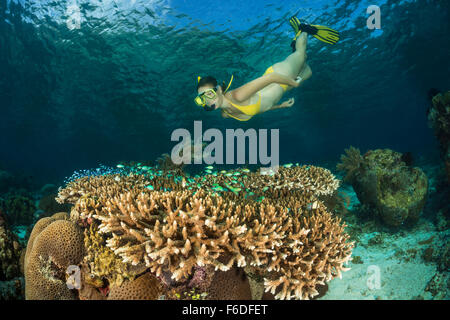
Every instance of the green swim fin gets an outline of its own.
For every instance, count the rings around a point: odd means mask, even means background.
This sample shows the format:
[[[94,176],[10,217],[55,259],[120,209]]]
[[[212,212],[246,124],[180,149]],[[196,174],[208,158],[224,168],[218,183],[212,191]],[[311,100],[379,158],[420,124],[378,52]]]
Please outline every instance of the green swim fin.
[[[295,16],[289,19],[290,24],[293,29],[295,33],[294,42],[301,33],[301,32],[305,32],[313,36],[319,40],[326,43],[331,44],[335,44],[339,41],[340,37],[339,32],[335,30],[325,26],[315,25],[310,25],[299,22],[301,21]]]

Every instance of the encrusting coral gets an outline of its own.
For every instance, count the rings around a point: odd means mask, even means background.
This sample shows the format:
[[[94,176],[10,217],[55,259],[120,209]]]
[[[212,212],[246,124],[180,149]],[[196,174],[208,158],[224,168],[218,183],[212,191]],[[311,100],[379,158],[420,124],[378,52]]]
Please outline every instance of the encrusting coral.
[[[182,284],[191,284],[187,289],[211,290],[209,298],[215,298],[213,285],[203,287],[201,282],[206,280],[195,274],[205,274],[203,270],[214,270],[214,277],[219,272],[226,273],[234,268],[241,269],[249,265],[265,281],[265,290],[274,293],[278,299],[308,299],[318,294],[316,287],[339,275],[347,269],[342,265],[350,260],[352,245],[340,219],[332,216],[318,197],[331,194],[337,189],[339,182],[328,170],[311,166],[280,167],[277,173],[270,175],[263,175],[242,170],[229,174],[214,174],[192,178],[187,177],[181,178],[168,174],[156,179],[150,175],[110,175],[82,178],[71,182],[59,192],[57,202],[74,204],[71,214],[71,220],[84,227],[96,222],[108,248],[126,264],[148,270],[169,288]],[[194,285],[193,279],[203,279]],[[132,277],[123,281],[133,281]],[[246,281],[243,288],[250,285]]]
[[[396,227],[406,223],[413,223],[417,221],[424,206],[427,197],[428,187],[428,179],[424,172],[419,168],[410,166],[405,163],[402,154],[388,149],[384,149],[370,150],[362,156],[359,154],[359,150],[352,147],[346,150],[347,155],[343,155],[341,158],[342,163],[337,165],[337,169],[346,173],[346,179],[353,187],[357,195],[360,202],[364,205],[369,206],[380,215],[383,221],[387,225]]]

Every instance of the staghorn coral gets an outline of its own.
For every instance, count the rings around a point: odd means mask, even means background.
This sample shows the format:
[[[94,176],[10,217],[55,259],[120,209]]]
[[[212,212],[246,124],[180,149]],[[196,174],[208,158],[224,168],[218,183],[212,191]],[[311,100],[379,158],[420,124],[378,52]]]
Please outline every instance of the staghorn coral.
[[[225,273],[235,267],[253,266],[265,281],[266,291],[270,290],[280,299],[307,299],[318,294],[316,287],[337,276],[344,270],[343,264],[350,259],[353,243],[349,242],[340,219],[332,217],[317,196],[334,192],[339,183],[327,169],[303,166],[292,168],[283,168],[275,175],[237,175],[233,178],[242,184],[244,190],[264,191],[268,197],[257,201],[247,198],[238,197],[235,192],[224,192],[222,197],[210,191],[219,182],[228,181],[229,176],[199,178],[190,182],[192,188],[188,190],[185,180],[181,184],[173,178],[159,185],[152,181],[152,190],[148,188],[148,177],[115,175],[80,179],[72,182],[58,195],[58,201],[75,204],[73,216],[79,221],[100,221],[99,230],[105,238],[108,246],[128,264],[138,265],[143,262],[158,278],[167,275],[178,284],[191,281],[199,267],[212,267]],[[166,189],[165,184],[172,186],[177,191],[160,191]],[[201,189],[202,183],[195,181],[201,181],[209,191]]]
[[[40,219],[41,223],[37,223],[30,237],[25,258],[25,296],[27,300],[41,299],[45,300],[76,299],[78,295],[73,290],[69,290],[66,284],[66,270],[69,265],[79,265],[84,254],[83,239],[83,234],[80,228],[72,222],[67,220],[57,220],[53,217]],[[57,217],[61,218],[61,214]]]

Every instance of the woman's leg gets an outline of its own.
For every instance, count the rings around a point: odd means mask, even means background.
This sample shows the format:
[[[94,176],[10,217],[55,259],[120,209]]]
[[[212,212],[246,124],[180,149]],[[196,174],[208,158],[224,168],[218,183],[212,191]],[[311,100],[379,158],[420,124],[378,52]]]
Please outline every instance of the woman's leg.
[[[312,73],[311,69],[306,62],[306,54],[307,34],[303,33],[296,39],[296,51],[288,56],[284,61],[274,64],[273,67],[274,72],[280,73],[293,79],[300,77],[299,81],[300,85],[313,74]],[[265,101],[261,106],[261,113],[279,108],[281,107],[277,104],[285,93],[285,91],[279,84],[272,84],[261,90]],[[288,86],[287,89],[291,89],[293,87]]]
[[[307,34],[303,33],[296,39],[296,51],[289,55],[284,61],[277,63],[273,65],[274,72],[276,72],[288,76],[292,77],[294,80],[298,76],[305,66],[306,57]],[[309,71],[311,69],[308,67]],[[307,76],[307,74],[304,75]]]

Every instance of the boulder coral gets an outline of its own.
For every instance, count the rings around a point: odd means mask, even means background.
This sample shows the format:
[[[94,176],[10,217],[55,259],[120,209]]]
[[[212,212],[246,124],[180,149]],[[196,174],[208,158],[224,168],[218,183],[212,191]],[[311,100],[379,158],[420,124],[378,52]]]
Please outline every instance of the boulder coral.
[[[345,173],[345,180],[351,183],[355,191],[360,202],[364,205],[368,206],[380,215],[383,221],[387,225],[397,227],[407,223],[413,223],[417,221],[426,202],[428,189],[428,180],[426,175],[420,168],[408,166],[403,160],[402,154],[388,149],[383,149],[371,150],[367,152],[362,156],[359,149],[351,147],[346,150],[346,154],[341,156],[341,163],[337,164],[337,169]]]
[[[99,279],[87,289],[83,297],[102,298],[97,294],[100,289],[108,297],[127,298],[123,292],[116,296],[113,290],[132,284],[147,273],[159,280],[163,288],[159,295],[168,297],[167,293],[180,288],[206,293],[206,299],[251,299],[249,280],[244,271],[244,267],[252,267],[252,271],[264,284],[265,291],[270,291],[278,299],[308,299],[318,295],[318,288],[348,269],[342,266],[350,260],[353,244],[344,230],[345,226],[338,217],[333,217],[318,196],[333,195],[340,183],[328,170],[312,166],[293,166],[289,165],[270,175],[263,175],[246,170],[192,177],[167,173],[157,178],[152,174],[144,175],[131,174],[125,175],[115,174],[77,179],[59,191],[57,202],[74,204],[70,217],[73,224],[86,229],[98,224],[98,231],[94,232],[98,246],[84,239],[88,255],[105,254],[108,258],[139,270],[132,274],[120,271],[121,279],[117,281],[115,271],[88,267],[90,258],[84,260],[84,269]],[[156,293],[140,292],[137,297],[157,297]],[[92,287],[97,287],[97,293],[92,292]]]
[[[78,293],[74,290],[70,290],[66,283],[66,270],[71,265],[79,265],[84,255],[83,234],[81,228],[71,221],[64,219],[64,215],[59,215],[41,219],[34,227],[29,240],[25,257],[24,267],[25,273],[25,293],[26,299],[32,300],[36,299],[41,300],[70,300],[77,299]]]

